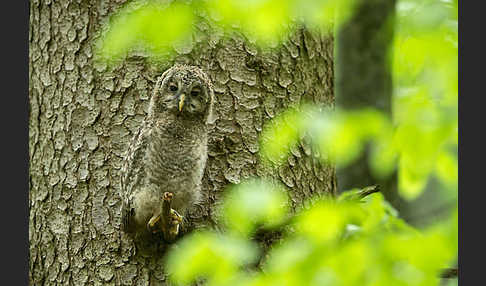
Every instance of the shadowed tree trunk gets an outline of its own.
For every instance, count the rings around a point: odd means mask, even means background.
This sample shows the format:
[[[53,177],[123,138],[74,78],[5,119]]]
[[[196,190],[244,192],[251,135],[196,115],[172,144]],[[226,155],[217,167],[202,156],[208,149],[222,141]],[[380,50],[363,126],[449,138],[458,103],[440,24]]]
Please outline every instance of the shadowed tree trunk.
[[[391,62],[393,38],[395,33],[396,0],[357,0],[358,4],[354,14],[338,31],[336,37],[336,58],[335,63],[336,95],[336,106],[349,110],[367,108],[375,108],[391,116],[392,112],[392,96],[393,90]],[[368,164],[368,153],[364,152],[360,158],[347,167],[337,170],[338,192],[376,184],[381,184],[381,191],[385,197],[398,211],[401,217],[411,224],[417,226],[423,226],[449,213],[454,204],[440,198],[438,194],[438,184],[435,179],[430,180],[422,195],[413,201],[407,201],[398,194],[397,178],[396,173],[389,177],[381,180],[373,177]]]
[[[107,22],[111,13],[119,8],[123,1],[76,1],[72,0],[50,1],[30,1],[29,62],[29,95],[30,107],[29,130],[30,185],[29,200],[30,213],[29,222],[30,258],[29,277],[31,285],[164,285],[166,280],[161,256],[145,257],[137,255],[132,240],[120,230],[120,169],[123,157],[130,141],[146,114],[152,90],[157,77],[175,62],[197,65],[207,71],[215,86],[217,119],[211,127],[209,146],[209,156],[203,183],[204,203],[189,218],[195,226],[210,226],[217,224],[214,211],[224,192],[225,187],[253,176],[270,176],[278,179],[288,187],[293,208],[301,205],[304,199],[316,194],[332,194],[335,190],[335,171],[333,167],[322,165],[305,138],[292,151],[287,163],[276,169],[265,167],[259,162],[259,135],[265,123],[287,107],[305,100],[328,106],[333,106],[333,39],[330,34],[321,35],[300,29],[281,47],[263,51],[237,35],[225,39],[221,30],[208,30],[215,25],[206,21],[197,26],[198,34],[189,45],[177,48],[175,59],[159,65],[149,63],[143,55],[132,56],[113,69],[95,61],[93,43],[100,37],[103,24]]]
[[[357,0],[356,9],[350,19],[339,28],[336,37],[336,106],[345,110],[356,110],[366,108],[374,108],[391,116],[392,108],[392,95],[393,89],[391,67],[392,46],[394,34],[396,0]],[[381,184],[381,189],[387,200],[400,210],[405,210],[405,201],[398,196],[396,175],[380,180],[372,176],[368,163],[368,152],[363,152],[359,159],[355,161],[350,165],[337,171],[338,187],[339,192],[376,184]]]

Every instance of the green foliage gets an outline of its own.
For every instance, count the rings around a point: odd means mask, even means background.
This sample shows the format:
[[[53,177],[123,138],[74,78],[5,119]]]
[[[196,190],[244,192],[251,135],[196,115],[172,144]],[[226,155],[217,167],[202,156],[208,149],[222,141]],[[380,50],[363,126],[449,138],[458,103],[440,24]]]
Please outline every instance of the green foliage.
[[[393,69],[394,90],[392,119],[377,111],[371,110],[319,112],[313,107],[304,106],[281,115],[264,129],[262,152],[263,156],[273,162],[282,161],[288,153],[289,148],[304,134],[310,134],[322,154],[321,158],[332,161],[339,166],[345,166],[353,162],[367,145],[371,146],[370,166],[376,178],[384,178],[398,168],[399,191],[404,198],[413,199],[420,195],[430,177],[435,176],[449,192],[457,192],[457,154],[458,133],[457,100],[457,7],[449,3],[438,1],[398,1],[397,20],[397,31],[394,44]]]
[[[167,267],[174,282],[185,284],[202,277],[210,285],[438,285],[439,270],[450,265],[457,257],[457,210],[447,219],[419,232],[397,217],[397,213],[379,193],[368,196],[362,204],[349,199],[351,195],[344,195],[336,200],[319,200],[310,208],[300,211],[290,220],[288,200],[282,187],[266,181],[254,180],[230,188],[220,211],[223,217],[225,232],[220,234],[202,230],[186,236],[168,256]],[[339,167],[351,164],[365,148],[371,148],[370,166],[375,176],[381,179],[398,170],[400,194],[409,200],[420,195],[429,179],[434,176],[441,184],[445,194],[455,197],[457,192],[457,154],[458,132],[457,107],[458,90],[457,75],[457,1],[421,0],[398,0],[392,60],[394,92],[392,119],[373,109],[350,111],[321,111],[312,106],[303,105],[287,110],[265,126],[261,139],[261,159],[278,164],[285,159],[291,147],[305,135],[310,135],[323,161],[335,163]],[[275,44],[286,38],[296,19],[312,26],[337,26],[353,13],[354,0],[250,0],[208,0],[204,1],[157,1],[133,2],[113,17],[99,45],[98,56],[110,60],[123,58],[131,49],[148,51],[154,56],[170,53],[174,47],[190,42],[200,15],[207,15],[228,31],[238,26],[247,38],[262,46]],[[250,239],[257,229],[275,229],[284,226],[284,237],[264,254]],[[261,268],[254,268],[259,259]]]
[[[212,232],[207,231],[195,233],[180,243],[176,249],[171,252],[167,262],[167,269],[172,275],[172,279],[182,284],[187,284],[199,277],[205,277],[211,285],[225,285],[235,277],[242,274],[240,267],[255,261],[257,257],[258,250],[255,244],[247,240],[240,237],[233,237],[229,235],[218,235]]]
[[[229,190],[228,194],[224,200],[223,212],[226,219],[226,224],[229,230],[235,231],[235,235],[246,237],[252,234],[256,225],[267,228],[271,228],[279,225],[285,218],[287,210],[287,198],[283,188],[263,181],[255,180],[250,180],[241,184],[234,186]]]
[[[419,195],[430,175],[435,175],[444,185],[444,189],[457,191],[457,154],[458,132],[457,101],[458,96],[457,71],[457,2],[453,3],[438,1],[400,1],[398,7],[398,17],[397,34],[394,45],[394,81],[395,85],[394,104],[394,122],[397,127],[396,134],[400,158],[399,171],[399,183],[402,194],[409,198],[413,198]]]
[[[141,50],[148,53],[152,59],[157,60],[161,54],[170,54],[175,46],[183,45],[191,42],[192,33],[196,33],[194,26],[200,19],[197,15],[208,15],[221,27],[230,32],[235,27],[239,27],[241,32],[252,41],[262,46],[275,45],[284,40],[293,27],[294,21],[302,21],[311,26],[322,27],[330,27],[345,20],[351,13],[354,4],[354,0],[255,0],[242,1],[238,0],[177,1],[134,1],[113,15],[104,35],[98,45],[98,56],[108,62],[124,58],[130,50]]]
[[[435,0],[420,1],[416,0],[400,0],[397,4],[396,34],[394,42],[393,65],[394,97],[393,119],[373,110],[364,110],[331,114],[318,114],[312,109],[289,110],[267,126],[262,139],[262,154],[272,161],[281,161],[286,155],[286,151],[306,132],[312,134],[324,160],[332,160],[339,166],[351,165],[367,145],[371,146],[370,167],[377,178],[384,178],[397,169],[401,196],[412,200],[420,195],[430,177],[435,176],[443,184],[445,189],[453,192],[457,190],[457,158],[456,153],[458,138],[457,103],[457,0],[453,3]],[[191,40],[194,25],[198,20],[197,14],[208,14],[223,27],[230,28],[238,25],[246,36],[262,45],[280,41],[287,35],[293,19],[299,19],[310,25],[322,26],[341,23],[353,12],[354,1],[321,0],[307,1],[289,0],[283,1],[267,0],[238,1],[234,0],[214,0],[210,1],[159,1],[137,2],[124,8],[114,17],[101,46],[100,55],[109,59],[119,58],[135,47],[142,47],[155,55],[170,52],[172,47]]]
[[[440,269],[452,264],[457,254],[457,211],[447,221],[421,232],[414,229],[396,216],[396,212],[387,204],[379,192],[365,198],[363,202],[344,200],[319,200],[312,206],[295,214],[294,219],[286,226],[284,236],[279,242],[271,246],[267,253],[262,253],[257,244],[249,242],[247,235],[249,231],[261,226],[261,222],[282,222],[286,216],[287,208],[282,199],[282,193],[268,182],[254,180],[250,183],[241,185],[227,191],[232,199],[225,201],[224,214],[227,231],[221,234],[204,231],[194,233],[185,237],[176,249],[169,253],[167,266],[171,274],[170,279],[177,284],[185,284],[205,278],[207,285],[438,285]],[[260,258],[260,268],[253,267],[257,262]],[[248,219],[242,220],[245,215]]]
[[[176,3],[169,5],[165,2],[151,2],[138,5],[136,2],[121,9],[111,21],[108,32],[100,41],[98,55],[102,58],[109,60],[117,59],[126,55],[129,50],[136,48],[144,49],[150,51],[154,55],[166,53],[170,51],[171,46],[186,41],[192,30],[192,25],[194,17],[191,5],[180,3]]]

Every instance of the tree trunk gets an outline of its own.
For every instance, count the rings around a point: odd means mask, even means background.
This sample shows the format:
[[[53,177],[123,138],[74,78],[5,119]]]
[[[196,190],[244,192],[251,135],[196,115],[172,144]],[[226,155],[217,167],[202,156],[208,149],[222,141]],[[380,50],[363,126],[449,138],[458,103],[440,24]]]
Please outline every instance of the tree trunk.
[[[130,141],[146,114],[153,86],[157,77],[175,62],[194,64],[206,70],[215,85],[217,119],[210,129],[209,156],[203,181],[204,202],[198,211],[189,216],[195,226],[210,226],[217,224],[214,206],[218,204],[226,186],[254,176],[269,176],[278,179],[288,187],[293,208],[302,205],[303,200],[316,194],[333,194],[335,190],[335,171],[332,166],[322,165],[305,137],[292,152],[287,163],[277,168],[265,167],[259,160],[259,135],[265,123],[287,107],[307,100],[326,106],[333,106],[333,39],[331,34],[318,34],[301,28],[281,47],[264,50],[256,47],[237,34],[227,39],[208,19],[196,28],[199,32],[188,46],[176,48],[177,55],[169,61],[159,65],[151,63],[143,56],[132,56],[113,69],[93,59],[94,45],[111,13],[121,6],[123,1],[83,1],[65,0],[55,1],[30,1],[29,62],[29,93],[30,107],[29,130],[30,185],[29,200],[30,211],[29,226],[30,256],[29,277],[31,285],[165,285],[166,279],[161,256],[143,257],[137,255],[132,240],[120,230],[120,166]]]
[[[392,111],[392,95],[393,91],[391,67],[392,46],[394,34],[396,0],[358,0],[356,4],[356,9],[353,14],[339,29],[336,36],[336,106],[345,110],[356,110],[366,108],[374,108],[390,116]],[[384,179],[373,178],[368,162],[369,152],[365,151],[351,165],[337,170],[338,186],[339,192],[376,184],[381,185],[381,190],[387,199],[401,211],[405,206],[405,202],[398,195],[396,174]]]

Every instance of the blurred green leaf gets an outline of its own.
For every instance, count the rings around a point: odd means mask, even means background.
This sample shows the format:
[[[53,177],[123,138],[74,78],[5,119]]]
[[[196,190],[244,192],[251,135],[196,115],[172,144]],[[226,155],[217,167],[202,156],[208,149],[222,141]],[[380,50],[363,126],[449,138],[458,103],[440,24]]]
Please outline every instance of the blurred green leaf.
[[[290,227],[293,231],[285,232],[284,237],[272,246],[261,261],[262,271],[250,271],[248,267],[249,263],[255,263],[259,252],[256,244],[249,242],[245,236],[234,236],[234,231],[218,235],[208,232],[198,232],[185,237],[178,247],[169,253],[168,268],[171,274],[171,280],[180,283],[189,283],[198,278],[205,278],[208,285],[389,285],[436,285],[441,269],[450,266],[457,257],[457,210],[448,221],[422,231],[416,230],[397,217],[397,213],[384,199],[380,192],[364,197],[364,203],[345,200],[320,200],[307,209],[298,212]],[[259,201],[255,210],[249,205],[256,200],[252,195],[246,196],[248,191],[258,194],[267,192],[272,187],[261,182],[255,181],[241,188],[239,192],[231,192],[227,200],[235,200],[230,203],[224,202],[231,212],[224,212],[224,216],[248,217],[248,213],[267,213],[258,211],[271,209],[275,203],[272,199]]]
[[[359,225],[363,224],[365,214],[361,208],[357,206],[359,202],[351,201],[345,201],[337,202],[326,200],[321,200],[308,210],[303,211],[297,218],[295,229],[296,233],[308,238],[313,243],[320,245],[331,245],[337,242],[340,237],[342,236],[346,229],[346,224],[354,224]]]
[[[438,177],[443,182],[453,187],[457,187],[458,177],[458,172],[457,157],[448,152],[444,150],[439,154],[437,159],[436,164],[435,170]]]
[[[197,32],[192,25],[197,21],[195,14],[207,14],[220,26],[231,32],[238,26],[245,36],[262,47],[273,46],[282,42],[295,27],[295,21],[306,23],[308,26],[319,27],[325,26],[329,30],[332,26],[341,24],[351,15],[354,8],[354,0],[314,0],[310,1],[294,0],[253,0],[249,1],[229,0],[195,1],[135,1],[131,2],[115,14],[107,27],[108,31],[102,38],[99,47],[99,54],[106,62],[122,58],[130,51],[137,50],[149,51],[151,57],[157,59],[158,55],[170,53],[174,45],[188,43],[192,34]]]
[[[229,231],[238,233],[242,235],[247,236],[253,232],[257,226],[262,225],[263,227],[270,228],[278,225],[283,222],[287,215],[288,209],[288,199],[285,190],[280,186],[267,181],[254,179],[235,186],[228,190],[228,194],[226,195],[223,207],[223,211]]]
[[[296,109],[290,109],[283,112],[273,119],[264,129],[261,136],[261,154],[262,158],[275,162],[282,162],[287,156],[291,146],[296,143],[302,130],[304,129],[305,119]]]
[[[171,275],[171,280],[177,283],[184,284],[190,283],[200,278],[205,278],[214,285],[223,285],[232,279],[233,276],[237,274],[239,267],[250,263],[254,261],[258,252],[256,246],[250,242],[242,239],[224,235],[218,235],[211,232],[197,232],[188,236],[180,242],[179,246],[170,252],[167,261],[168,270]]]
[[[109,60],[117,59],[126,55],[128,51],[138,48],[150,52],[154,55],[170,52],[173,45],[179,43],[186,41],[191,36],[192,26],[194,20],[194,16],[190,5],[178,2],[167,5],[167,3],[157,2],[152,1],[145,4],[141,4],[136,8],[137,1],[132,5],[128,5],[113,16],[111,23],[106,34],[101,40],[100,48],[99,52],[102,58]]]
[[[312,254],[313,249],[311,245],[306,240],[300,239],[291,239],[282,245],[276,246],[272,249],[269,255],[269,258],[265,265],[265,271],[271,273],[280,273],[280,275],[297,270],[304,263],[308,256]]]
[[[297,233],[309,238],[316,244],[323,243],[329,243],[338,238],[340,234],[343,230],[346,222],[340,208],[336,206],[336,204],[325,202],[317,204],[312,208],[304,213],[299,217],[297,222],[298,226]]]

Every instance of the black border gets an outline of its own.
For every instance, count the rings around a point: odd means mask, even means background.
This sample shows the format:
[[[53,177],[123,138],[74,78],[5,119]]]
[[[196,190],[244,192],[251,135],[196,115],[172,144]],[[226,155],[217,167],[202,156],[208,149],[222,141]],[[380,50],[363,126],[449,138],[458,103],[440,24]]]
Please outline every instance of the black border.
[[[465,3],[469,4],[481,2],[459,1],[459,58],[459,83],[458,107],[459,111],[459,154],[458,158],[459,174],[459,222],[458,237],[459,241],[458,250],[459,285],[484,285],[484,267],[484,250],[479,248],[485,244],[484,235],[484,220],[486,208],[486,201],[480,197],[485,193],[483,178],[485,177],[483,163],[484,165],[484,150],[486,143],[483,138],[484,130],[484,123],[485,105],[480,103],[485,93],[484,56],[486,49],[484,43],[484,9],[470,5],[466,7]]]
[[[2,178],[7,180],[1,184],[1,192],[4,196],[1,201],[2,205],[0,214],[2,219],[2,254],[4,269],[2,276],[3,283],[14,285],[29,285],[28,273],[29,269],[29,177],[28,129],[29,103],[28,99],[29,77],[29,1],[8,1],[2,6],[3,15],[0,24],[2,28],[2,56],[4,60],[2,64],[2,104],[0,104],[1,123],[5,127],[2,137],[3,166]]]

